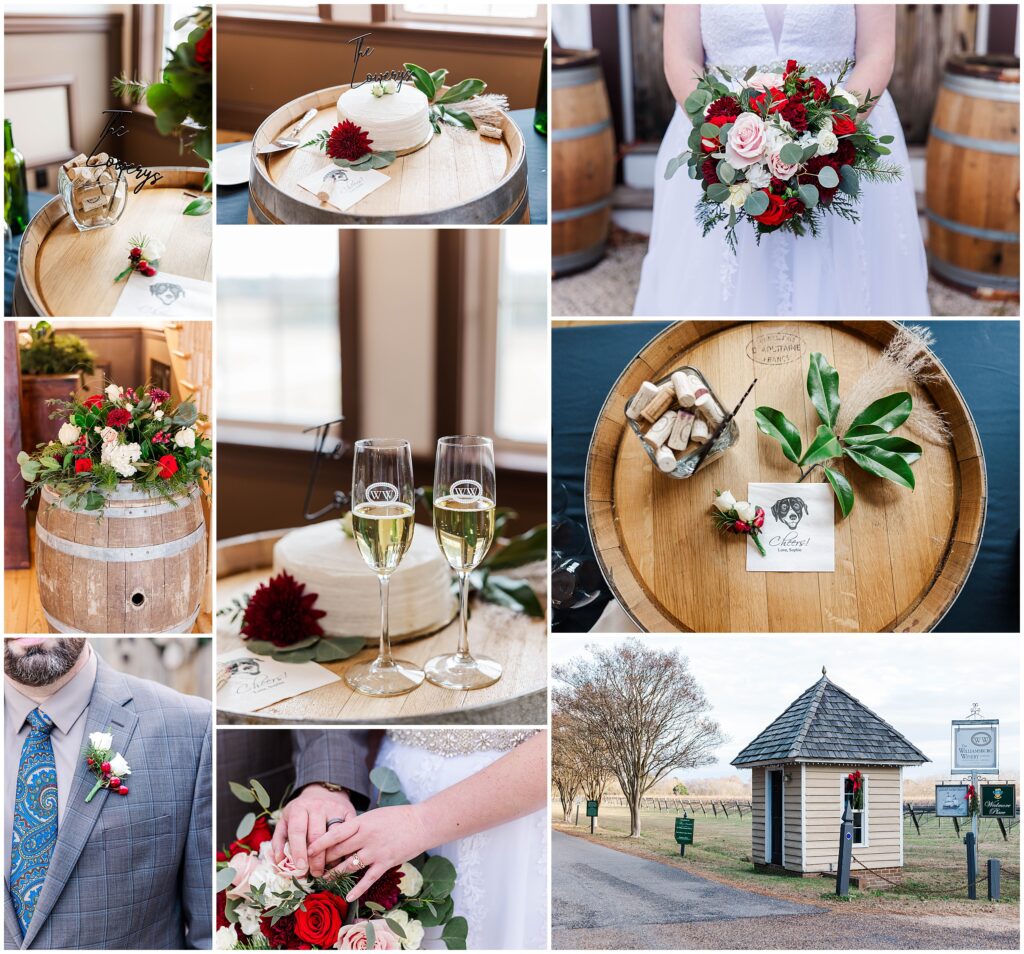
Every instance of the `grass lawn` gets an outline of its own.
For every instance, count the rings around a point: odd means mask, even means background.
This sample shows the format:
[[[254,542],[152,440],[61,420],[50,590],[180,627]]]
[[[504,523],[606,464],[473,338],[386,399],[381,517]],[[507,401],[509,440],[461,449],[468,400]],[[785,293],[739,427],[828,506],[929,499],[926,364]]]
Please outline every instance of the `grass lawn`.
[[[1005,842],[995,820],[981,819],[979,833],[980,876],[984,875],[985,860],[996,857],[1002,861],[1002,904],[966,900],[966,848],[956,835],[951,820],[942,820],[941,828],[934,817],[921,821],[920,836],[909,818],[905,819],[904,842],[904,878],[901,887],[861,892],[851,888],[849,902],[834,898],[834,883],[823,878],[801,878],[755,873],[751,860],[751,816],[745,811],[742,820],[730,806],[730,817],[695,814],[694,846],[687,846],[685,858],[681,858],[674,837],[675,811],[644,811],[642,818],[642,834],[638,840],[628,839],[629,815],[625,807],[602,804],[596,841],[618,849],[655,858],[756,891],[807,902],[823,902],[890,911],[948,911],[962,899],[963,913],[1012,909],[1016,918],[1019,904],[1020,827],[1014,826]],[[562,814],[556,803],[551,813],[556,830],[589,835],[589,821],[581,816],[578,828],[561,824]],[[985,884],[979,886],[979,898],[988,898]]]

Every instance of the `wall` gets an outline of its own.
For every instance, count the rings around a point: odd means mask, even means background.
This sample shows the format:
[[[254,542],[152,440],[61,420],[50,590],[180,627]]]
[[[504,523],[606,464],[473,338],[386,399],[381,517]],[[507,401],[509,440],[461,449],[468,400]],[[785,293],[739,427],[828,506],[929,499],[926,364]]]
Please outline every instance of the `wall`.
[[[253,132],[272,110],[290,100],[318,89],[350,82],[353,64],[348,39],[372,29],[374,54],[361,71],[399,67],[406,62],[418,63],[428,69],[448,68],[450,77],[459,80],[475,76],[487,81],[491,91],[507,94],[512,108],[527,108],[535,105],[544,38],[499,36],[355,22],[325,23],[249,18],[229,15],[227,7],[220,7],[217,20],[218,126],[223,129]]]
[[[836,862],[842,800],[842,778],[859,767],[867,780],[868,804],[868,847],[854,848],[854,855],[867,865],[878,868],[900,866],[900,840],[902,825],[902,806],[900,800],[900,768],[830,765],[807,765],[806,770],[805,808],[806,812],[806,871],[828,871]],[[856,873],[858,865],[854,862],[851,870]]]
[[[801,853],[801,778],[800,765],[793,764],[785,766],[783,782],[784,810],[784,867],[792,871],[801,871],[802,860]],[[787,774],[791,777],[788,782],[784,779]]]
[[[755,863],[767,863],[765,855],[765,832],[766,828],[765,809],[765,769],[761,767],[754,767],[751,771],[751,802],[753,810],[752,817],[752,858]]]

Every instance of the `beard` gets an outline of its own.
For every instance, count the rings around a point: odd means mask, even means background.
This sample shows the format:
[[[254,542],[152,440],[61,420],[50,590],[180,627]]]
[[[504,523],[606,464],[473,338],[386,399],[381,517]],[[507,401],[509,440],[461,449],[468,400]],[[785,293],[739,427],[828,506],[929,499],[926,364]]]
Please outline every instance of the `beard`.
[[[66,675],[74,666],[86,646],[86,638],[58,638],[49,645],[45,644],[30,646],[20,651],[11,640],[4,640],[4,668],[7,675],[16,682],[29,687],[40,687],[49,685]]]

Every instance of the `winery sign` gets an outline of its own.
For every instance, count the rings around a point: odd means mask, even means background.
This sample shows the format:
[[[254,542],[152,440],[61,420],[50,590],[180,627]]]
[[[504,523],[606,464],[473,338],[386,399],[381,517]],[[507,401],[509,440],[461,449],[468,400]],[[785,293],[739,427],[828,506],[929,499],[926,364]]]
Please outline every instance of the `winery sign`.
[[[999,720],[966,719],[952,721],[952,757],[951,762],[953,774],[999,774],[998,745]]]

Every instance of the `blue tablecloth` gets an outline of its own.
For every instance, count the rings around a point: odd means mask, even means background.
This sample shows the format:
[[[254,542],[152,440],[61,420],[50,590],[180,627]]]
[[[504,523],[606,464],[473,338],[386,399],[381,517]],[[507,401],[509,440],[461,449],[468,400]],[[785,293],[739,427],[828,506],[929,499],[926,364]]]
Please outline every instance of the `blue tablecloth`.
[[[4,256],[4,316],[13,316],[13,293],[14,283],[17,271],[18,256],[22,235],[13,236],[11,241],[5,243]],[[53,196],[46,193],[30,192],[28,200],[30,218],[35,216],[39,211]]]
[[[936,630],[942,632],[1019,632],[1019,340],[1020,332],[1018,320],[965,320],[931,322],[936,341],[935,351],[963,395],[973,415],[984,448],[989,490],[987,518],[981,548],[972,572],[958,600]],[[660,322],[634,322],[603,327],[559,328],[552,331],[552,481],[564,483],[569,493],[568,516],[585,523],[583,492],[587,453],[594,425],[609,390],[630,359],[668,323]],[[562,618],[559,631],[587,631],[595,621],[605,601]]]
[[[547,220],[548,151],[546,138],[538,134],[533,128],[534,111],[530,109],[510,111],[509,115],[521,131],[526,145],[526,151],[530,220],[531,224],[545,224]],[[216,212],[218,224],[246,224],[248,212],[248,184],[237,186],[217,186]],[[218,145],[219,150],[233,144]]]

